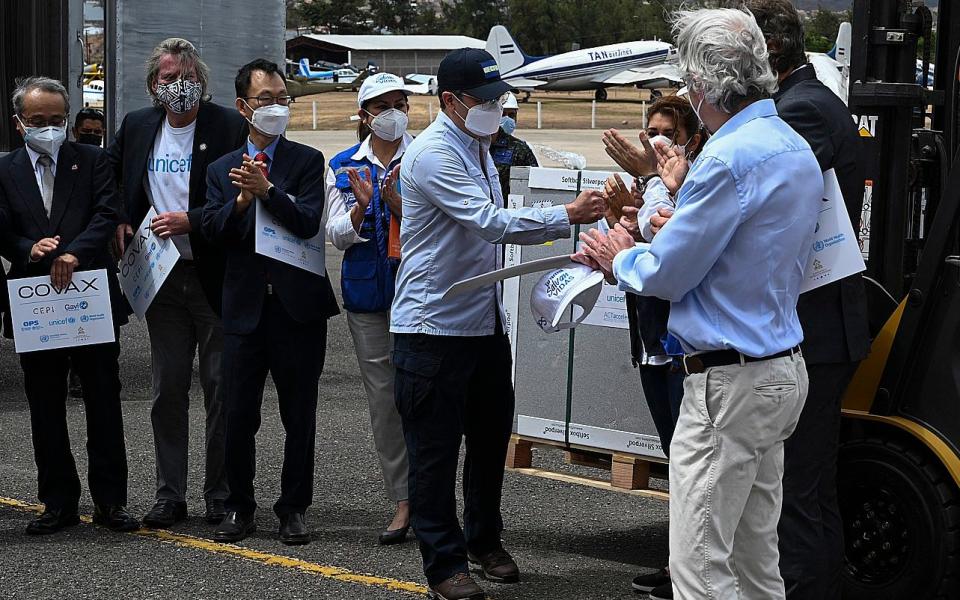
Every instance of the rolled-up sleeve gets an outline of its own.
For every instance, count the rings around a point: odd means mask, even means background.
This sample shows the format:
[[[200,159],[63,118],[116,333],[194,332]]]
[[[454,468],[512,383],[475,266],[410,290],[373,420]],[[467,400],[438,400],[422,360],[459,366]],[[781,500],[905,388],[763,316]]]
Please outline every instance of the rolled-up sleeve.
[[[711,158],[690,176],[679,191],[676,210],[673,216],[654,238],[648,249],[634,248],[619,252],[613,262],[613,270],[621,290],[677,302],[702,282],[732,238],[742,219],[743,212],[735,182],[727,166],[720,161]]]
[[[658,209],[663,208],[667,208],[672,210],[676,207],[674,201],[670,196],[669,191],[659,177],[653,177],[648,182],[643,195],[644,205],[639,209],[638,218],[641,236],[648,242],[652,241],[654,235],[651,228],[650,218],[658,213]]]
[[[452,150],[438,150],[419,155],[412,164],[410,174],[425,197],[451,218],[469,230],[490,243],[536,244],[570,236],[570,224],[566,209],[563,205],[542,208],[534,207],[511,209],[497,208],[476,178],[483,176],[478,172],[475,177],[464,169],[464,161]]]
[[[336,186],[336,176],[333,169],[328,168],[326,176],[327,220],[325,227],[326,238],[339,250],[345,250],[354,244],[366,242],[366,238],[361,237],[354,228],[349,210],[346,205],[343,195]]]

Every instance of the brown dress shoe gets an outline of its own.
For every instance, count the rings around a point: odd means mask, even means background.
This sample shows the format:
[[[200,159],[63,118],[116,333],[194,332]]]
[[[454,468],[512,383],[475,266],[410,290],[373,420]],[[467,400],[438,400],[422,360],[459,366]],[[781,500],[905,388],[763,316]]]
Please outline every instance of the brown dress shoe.
[[[470,562],[481,567],[484,578],[490,581],[498,583],[515,583],[519,581],[520,575],[519,568],[509,553],[501,547],[494,551],[477,556],[468,555]]]
[[[456,573],[451,577],[444,581],[428,588],[428,598],[436,600],[483,600],[485,597],[483,590],[479,587],[469,574],[463,573]]]

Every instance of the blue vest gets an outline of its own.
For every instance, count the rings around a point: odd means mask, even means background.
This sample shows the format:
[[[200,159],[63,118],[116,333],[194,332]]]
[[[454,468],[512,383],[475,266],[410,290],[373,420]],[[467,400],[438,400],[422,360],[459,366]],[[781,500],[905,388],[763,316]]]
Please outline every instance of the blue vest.
[[[347,168],[355,168],[362,173],[366,170],[373,183],[373,195],[364,215],[359,234],[366,242],[354,244],[345,251],[342,267],[341,284],[344,308],[350,312],[361,313],[384,312],[389,310],[395,294],[395,282],[399,261],[389,258],[387,249],[390,221],[393,215],[380,197],[380,181],[385,175],[378,167],[365,158],[357,160],[352,158],[361,145],[357,144],[335,156],[328,165],[336,177],[335,185],[342,196],[349,212],[357,201],[349,184]],[[397,161],[387,167],[392,168]]]

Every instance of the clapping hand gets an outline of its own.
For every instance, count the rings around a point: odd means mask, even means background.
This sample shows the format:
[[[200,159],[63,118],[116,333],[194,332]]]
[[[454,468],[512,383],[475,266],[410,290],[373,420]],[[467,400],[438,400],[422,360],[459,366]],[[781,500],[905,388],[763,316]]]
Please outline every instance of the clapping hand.
[[[579,235],[582,245],[580,250],[570,258],[603,272],[608,282],[615,283],[616,279],[613,275],[613,260],[620,251],[633,248],[635,244],[631,235],[622,227],[618,224],[606,235],[595,228]]]
[[[623,169],[633,177],[638,177],[655,173],[657,165],[656,158],[645,131],[640,132],[641,147],[639,147],[629,142],[615,128],[603,132],[602,140],[608,155]]]
[[[242,156],[243,161],[241,167],[231,168],[229,176],[233,185],[241,190],[236,201],[238,209],[245,210],[256,197],[265,198],[269,190],[270,184],[262,170],[267,165],[260,161],[256,161],[245,152]]]
[[[381,191],[381,195],[393,215],[399,218],[402,217],[402,202],[401,197],[397,190],[397,182],[399,179],[400,165],[396,165],[384,180],[383,187]]]
[[[355,168],[348,168],[347,171],[348,180],[360,211],[363,213],[369,205],[373,195],[373,187],[372,182]]]
[[[659,147],[656,148],[656,154],[658,166],[658,171],[661,179],[671,195],[676,195],[683,183],[689,169],[689,164],[683,151],[677,145],[666,149]]]
[[[634,199],[627,187],[624,183],[619,174],[614,174],[609,177],[605,183],[605,193],[607,197],[607,208],[606,215],[611,226],[619,222],[623,215],[623,207],[634,205]]]

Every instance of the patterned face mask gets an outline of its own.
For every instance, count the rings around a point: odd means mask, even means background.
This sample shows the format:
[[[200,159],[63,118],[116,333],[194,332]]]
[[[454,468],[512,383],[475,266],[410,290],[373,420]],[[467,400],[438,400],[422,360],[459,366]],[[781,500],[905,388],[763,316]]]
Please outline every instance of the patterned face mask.
[[[199,103],[202,93],[202,85],[198,82],[189,80],[179,79],[170,83],[157,85],[156,95],[158,100],[173,112],[179,114],[190,112]]]

